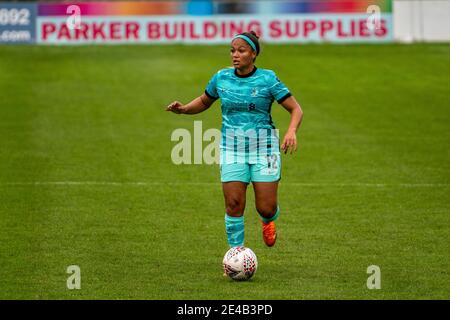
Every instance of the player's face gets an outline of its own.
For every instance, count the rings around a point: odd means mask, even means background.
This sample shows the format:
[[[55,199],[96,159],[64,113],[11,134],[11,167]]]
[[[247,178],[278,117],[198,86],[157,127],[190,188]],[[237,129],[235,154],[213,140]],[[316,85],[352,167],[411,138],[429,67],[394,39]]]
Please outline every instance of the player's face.
[[[238,69],[244,69],[252,65],[255,58],[256,54],[251,47],[245,40],[238,38],[233,41],[231,45],[231,50],[230,50],[233,66]]]

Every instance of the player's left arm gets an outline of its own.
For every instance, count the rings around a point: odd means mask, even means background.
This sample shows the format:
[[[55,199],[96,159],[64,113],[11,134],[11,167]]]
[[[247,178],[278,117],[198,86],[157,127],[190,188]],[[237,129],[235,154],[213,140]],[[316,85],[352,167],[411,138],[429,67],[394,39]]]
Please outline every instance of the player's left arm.
[[[290,96],[280,104],[291,114],[291,118],[289,126],[287,131],[284,137],[281,147],[285,154],[290,150],[290,154],[297,150],[297,140],[296,135],[297,131],[301,124],[303,117],[303,112],[300,105],[296,100],[294,96]]]

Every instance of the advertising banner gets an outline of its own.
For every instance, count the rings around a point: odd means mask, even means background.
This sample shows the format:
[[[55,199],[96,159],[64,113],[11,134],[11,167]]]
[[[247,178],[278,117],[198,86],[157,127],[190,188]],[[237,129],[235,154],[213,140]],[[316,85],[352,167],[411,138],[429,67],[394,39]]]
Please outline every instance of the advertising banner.
[[[361,42],[381,43],[393,41],[393,30],[391,0],[344,0],[258,1],[233,2],[205,0],[197,1],[105,2],[59,2],[27,4],[10,4],[0,3],[0,43],[74,44],[143,44],[162,43],[215,44],[229,43],[233,36],[239,33],[251,30],[256,31],[262,42],[273,43],[288,43],[327,42],[338,43]]]
[[[14,3],[0,3],[0,44],[5,43],[19,44],[22,43],[34,43],[36,40],[35,34],[36,20],[36,15],[37,9],[36,4],[26,3],[28,4]]]
[[[370,29],[367,22],[367,15],[359,14],[299,14],[295,15],[263,16],[237,15],[223,15],[211,17],[169,16],[142,17],[138,16],[99,16],[82,18],[78,28],[68,28],[67,17],[38,17],[37,26],[37,38],[39,43],[53,44],[57,43],[72,44],[99,43],[228,43],[233,36],[244,31],[255,30],[264,42],[273,43],[333,42],[386,42],[392,40],[392,23],[390,15],[381,15],[378,28]]]

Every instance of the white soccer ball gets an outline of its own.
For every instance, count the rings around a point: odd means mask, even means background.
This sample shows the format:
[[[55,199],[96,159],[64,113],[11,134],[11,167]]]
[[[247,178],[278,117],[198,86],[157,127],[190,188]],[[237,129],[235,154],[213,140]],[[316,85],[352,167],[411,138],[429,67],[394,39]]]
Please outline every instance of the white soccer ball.
[[[234,280],[248,280],[253,276],[257,269],[258,264],[256,254],[249,248],[241,246],[236,246],[238,247],[233,247],[227,251],[224,257],[223,262],[223,266],[225,274]]]

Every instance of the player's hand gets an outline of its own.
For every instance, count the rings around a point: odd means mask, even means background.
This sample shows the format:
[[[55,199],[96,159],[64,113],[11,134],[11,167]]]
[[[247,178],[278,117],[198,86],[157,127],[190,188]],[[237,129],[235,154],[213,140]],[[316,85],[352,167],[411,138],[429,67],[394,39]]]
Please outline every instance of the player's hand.
[[[175,113],[178,114],[183,113],[184,111],[183,104],[178,101],[175,101],[173,102],[167,106],[166,111],[170,111]]]
[[[286,154],[290,149],[290,154],[291,154],[297,150],[297,143],[296,132],[293,130],[289,130],[284,137],[283,142],[281,146],[281,148],[284,152]]]

